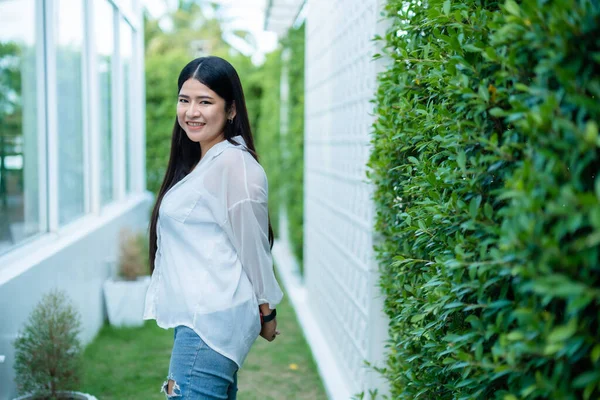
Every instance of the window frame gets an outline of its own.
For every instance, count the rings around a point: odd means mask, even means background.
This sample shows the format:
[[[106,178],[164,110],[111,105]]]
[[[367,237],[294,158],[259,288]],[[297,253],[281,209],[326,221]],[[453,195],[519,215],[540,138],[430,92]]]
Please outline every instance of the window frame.
[[[139,0],[133,0],[133,10],[122,10],[122,1],[104,0],[113,10],[113,52],[111,86],[112,127],[114,137],[112,143],[113,171],[113,199],[105,205],[101,206],[101,169],[100,134],[98,126],[100,100],[97,94],[99,87],[96,41],[94,31],[96,22],[93,11],[93,1],[82,0],[83,16],[85,29],[82,44],[82,79],[81,86],[83,102],[81,110],[83,121],[83,169],[84,211],[82,215],[60,226],[59,217],[58,137],[59,121],[57,110],[58,83],[57,72],[57,23],[56,12],[61,0],[34,0],[36,76],[37,133],[37,186],[38,232],[14,244],[0,254],[0,283],[17,271],[6,272],[4,267],[35,251],[41,246],[46,246],[75,233],[84,231],[91,219],[97,222],[99,218],[113,218],[115,211],[127,206],[130,200],[145,194],[145,163],[144,114],[145,98],[143,68],[143,24]],[[125,83],[123,79],[120,51],[121,20],[130,26],[131,42],[131,79]],[[124,106],[130,107],[130,142],[127,147],[124,137]],[[124,85],[129,85],[130,100],[140,106],[132,107],[123,103]],[[128,157],[131,167],[130,171],[131,189],[126,191],[126,163]],[[47,252],[40,252],[40,258]]]

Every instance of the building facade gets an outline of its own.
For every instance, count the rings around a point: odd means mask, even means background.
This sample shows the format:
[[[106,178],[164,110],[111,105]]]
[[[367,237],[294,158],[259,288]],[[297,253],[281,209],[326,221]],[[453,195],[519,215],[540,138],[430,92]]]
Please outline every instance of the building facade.
[[[281,33],[293,23],[292,15],[305,18],[305,83],[304,168],[304,277],[298,275],[284,234],[275,246],[274,253],[279,270],[312,350],[329,397],[333,399],[348,399],[362,392],[369,398],[369,391],[377,390],[378,394],[387,394],[387,386],[378,373],[366,366],[365,361],[383,367],[388,324],[383,309],[383,299],[378,286],[378,268],[373,248],[375,239],[374,225],[375,213],[372,199],[373,187],[367,180],[367,164],[369,157],[372,126],[374,120],[372,100],[375,96],[377,72],[385,65],[373,60],[378,44],[372,39],[385,31],[380,15],[383,6],[380,0],[344,0],[296,2],[297,10],[289,10],[290,2],[274,0],[271,13],[279,17],[266,26]],[[282,85],[287,85],[283,76]]]
[[[139,0],[0,0],[0,400],[16,395],[13,369],[14,353],[12,344],[31,310],[44,294],[53,289],[64,289],[82,315],[84,343],[90,341],[104,322],[104,307],[101,286],[111,272],[111,265],[118,255],[118,232],[124,227],[137,230],[146,229],[152,197],[145,190],[143,19]]]

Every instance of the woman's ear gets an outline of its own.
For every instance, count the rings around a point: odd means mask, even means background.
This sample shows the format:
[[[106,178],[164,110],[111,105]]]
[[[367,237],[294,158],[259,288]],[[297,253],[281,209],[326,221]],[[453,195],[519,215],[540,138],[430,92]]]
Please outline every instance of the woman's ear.
[[[232,104],[230,108],[230,110],[228,114],[228,119],[231,120],[236,117],[236,106],[235,102],[232,102]]]

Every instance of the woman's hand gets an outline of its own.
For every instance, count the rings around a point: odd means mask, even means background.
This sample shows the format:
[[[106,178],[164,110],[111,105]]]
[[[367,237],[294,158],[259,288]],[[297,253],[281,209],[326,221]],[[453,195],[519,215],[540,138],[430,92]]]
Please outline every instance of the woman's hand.
[[[268,341],[270,342],[274,340],[280,333],[277,329],[277,322],[276,318],[271,321],[264,323],[261,328],[260,335],[262,337]]]
[[[271,321],[262,324],[260,334],[263,338],[270,342],[274,340],[280,333],[277,329],[277,322],[276,317]],[[261,304],[259,307],[259,312],[265,316],[269,315],[274,311],[269,308],[268,304]]]

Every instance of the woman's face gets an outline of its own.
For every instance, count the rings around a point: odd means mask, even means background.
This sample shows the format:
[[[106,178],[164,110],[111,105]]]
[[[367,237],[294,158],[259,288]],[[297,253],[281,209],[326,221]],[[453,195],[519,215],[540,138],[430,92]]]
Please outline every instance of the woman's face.
[[[225,100],[212,90],[197,80],[190,77],[183,85],[179,93],[178,100],[177,113],[178,123],[186,133],[190,140],[201,144],[203,153],[215,144],[224,140],[224,129],[228,117],[233,118],[235,114],[235,110],[228,116],[225,109]]]

